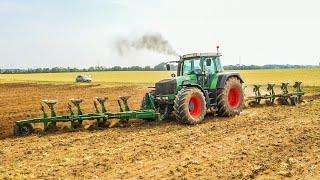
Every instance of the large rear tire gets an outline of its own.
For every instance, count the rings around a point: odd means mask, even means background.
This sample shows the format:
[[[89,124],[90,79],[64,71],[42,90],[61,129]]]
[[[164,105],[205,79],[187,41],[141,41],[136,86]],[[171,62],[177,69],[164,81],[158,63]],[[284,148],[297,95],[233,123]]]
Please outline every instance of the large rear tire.
[[[244,95],[242,87],[242,85],[239,79],[234,77],[232,77],[227,80],[223,89],[219,90],[218,99],[218,112],[217,112],[219,116],[229,117],[232,116],[239,115],[242,110],[243,110],[244,104]]]
[[[180,122],[188,124],[192,124],[192,125],[200,123],[203,120],[206,113],[206,103],[204,95],[198,88],[191,88],[187,87],[179,91],[175,99],[174,104],[174,114],[176,119]]]

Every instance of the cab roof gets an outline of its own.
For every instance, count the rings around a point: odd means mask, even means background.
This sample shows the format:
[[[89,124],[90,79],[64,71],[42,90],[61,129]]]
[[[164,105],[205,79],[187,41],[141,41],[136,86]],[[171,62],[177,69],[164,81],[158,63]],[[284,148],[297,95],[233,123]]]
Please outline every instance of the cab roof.
[[[194,53],[188,54],[181,56],[181,60],[193,58],[202,57],[218,57],[222,55],[220,53],[216,53],[210,52],[208,53]]]

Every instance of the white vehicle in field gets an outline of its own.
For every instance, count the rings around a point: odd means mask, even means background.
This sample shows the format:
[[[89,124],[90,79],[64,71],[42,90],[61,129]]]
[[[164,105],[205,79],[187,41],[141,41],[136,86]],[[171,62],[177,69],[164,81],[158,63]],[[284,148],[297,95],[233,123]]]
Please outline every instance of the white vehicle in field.
[[[76,78],[76,82],[80,83],[79,82],[91,83],[92,81],[92,80],[91,76],[85,75],[78,75]]]

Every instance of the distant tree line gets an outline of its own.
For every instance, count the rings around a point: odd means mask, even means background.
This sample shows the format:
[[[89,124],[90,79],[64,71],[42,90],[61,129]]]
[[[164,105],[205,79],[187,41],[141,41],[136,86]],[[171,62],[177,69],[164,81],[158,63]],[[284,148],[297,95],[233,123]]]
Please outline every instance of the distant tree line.
[[[288,64],[284,65],[271,64],[267,65],[260,66],[256,65],[230,65],[224,66],[224,69],[227,70],[247,70],[264,69],[280,69],[297,68],[313,68],[318,67],[320,66],[308,65],[290,65]]]
[[[71,67],[66,68],[62,67],[46,68],[39,68],[19,69],[0,69],[0,74],[19,74],[38,73],[53,73],[72,72],[90,72],[109,71],[163,71],[166,69],[164,64],[164,67],[162,68],[156,66],[154,67],[148,66],[142,67],[138,66],[124,67],[119,66],[109,67],[97,66],[86,68],[69,68]]]
[[[38,73],[51,73],[72,72],[89,72],[110,71],[165,71],[166,69],[166,63],[161,63],[153,67],[149,66],[142,67],[138,66],[125,67],[117,66],[109,67],[97,66],[86,68],[74,68],[68,67],[66,68],[62,67],[44,68],[40,68],[18,69],[0,69],[0,74],[17,74]],[[272,64],[270,65],[265,65],[261,66],[253,65],[230,65],[224,66],[225,71],[226,70],[242,70],[263,69],[275,69],[296,68],[309,68],[316,67],[318,66],[306,65],[278,65]],[[177,65],[171,65],[171,70],[175,70],[177,69]]]

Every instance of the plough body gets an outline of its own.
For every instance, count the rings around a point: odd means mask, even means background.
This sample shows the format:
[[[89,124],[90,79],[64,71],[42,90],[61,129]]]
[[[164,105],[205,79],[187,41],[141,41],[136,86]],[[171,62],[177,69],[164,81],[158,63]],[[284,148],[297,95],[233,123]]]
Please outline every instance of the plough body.
[[[261,93],[260,89],[261,85],[254,85],[253,90],[255,96],[253,96],[247,97],[248,100],[252,102],[253,105],[257,105],[261,103],[261,100],[265,99],[268,105],[273,105],[275,102],[275,100],[279,100],[277,101],[281,104],[287,105],[286,104],[296,105],[302,102],[303,101],[302,97],[305,93],[304,91],[303,93],[301,86],[302,82],[294,82],[296,83],[292,86],[295,90],[296,91],[290,93],[288,89],[288,87],[289,83],[282,83],[280,89],[281,87],[281,93],[277,94],[275,92],[274,88],[275,84],[268,84],[267,87],[267,94],[263,95]]]
[[[126,122],[130,119],[158,120],[161,120],[160,115],[154,107],[153,101],[151,101],[151,95],[147,93],[147,102],[146,107],[149,109],[143,110],[130,110],[128,103],[129,96],[124,96],[120,97],[118,101],[120,112],[109,112],[106,108],[106,104],[107,98],[103,97],[97,97],[94,103],[96,113],[83,114],[80,105],[83,101],[82,99],[70,99],[70,101],[74,106],[77,110],[77,114],[73,112],[72,105],[68,103],[69,115],[59,116],[56,115],[56,112],[54,107],[57,101],[53,100],[44,100],[43,103],[47,105],[51,112],[49,117],[45,110],[45,108],[41,102],[41,110],[43,114],[43,118],[36,118],[16,121],[14,131],[15,135],[26,135],[30,134],[34,131],[33,124],[42,123],[45,131],[51,126],[56,127],[56,123],[61,122],[70,122],[70,128],[72,129],[80,127],[83,125],[83,121],[89,120],[90,121],[96,121],[96,124],[100,127],[104,125],[108,120],[113,119],[119,119],[123,122]],[[98,107],[98,102],[100,105],[100,110]]]

